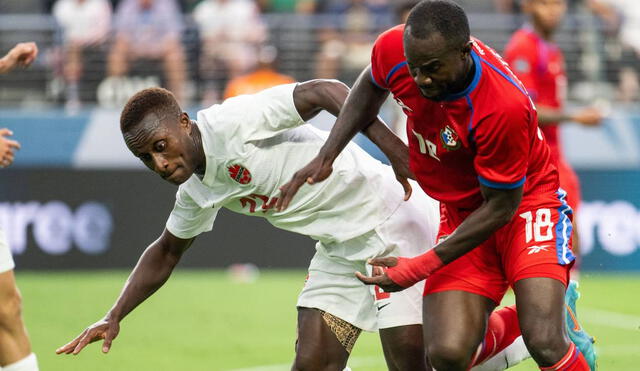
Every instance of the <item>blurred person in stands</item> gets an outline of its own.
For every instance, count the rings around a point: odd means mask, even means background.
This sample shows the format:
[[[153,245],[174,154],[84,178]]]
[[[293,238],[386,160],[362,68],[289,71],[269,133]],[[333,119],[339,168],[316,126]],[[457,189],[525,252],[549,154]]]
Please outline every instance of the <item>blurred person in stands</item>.
[[[63,72],[66,84],[66,105],[68,109],[77,109],[80,105],[79,83],[88,65],[88,73],[95,72],[99,69],[95,65],[101,62],[95,57],[102,57],[102,50],[109,35],[111,24],[111,6],[108,0],[58,0],[53,7],[53,15],[63,31]]]
[[[202,51],[200,61],[200,77],[203,81],[202,92],[202,104],[207,106],[220,100],[220,95],[228,79],[231,79],[245,73],[255,66],[258,56],[257,48],[266,38],[266,28],[260,17],[260,12],[256,3],[252,0],[203,0],[194,8],[193,16],[199,28],[202,46]]]
[[[31,346],[21,315],[22,303],[21,296],[16,284],[13,270],[15,266],[10,249],[0,228],[0,368],[4,371],[38,371],[38,365],[36,357],[31,350]],[[34,42],[19,43],[0,59],[0,73],[7,73],[15,67],[27,67],[34,61],[38,53],[38,48]],[[20,143],[6,138],[14,133],[4,127],[0,132],[0,167],[7,167],[13,162],[15,150],[20,149]]]
[[[563,53],[553,40],[566,12],[567,6],[566,0],[525,0],[522,4],[529,21],[521,29],[514,33],[506,47],[504,55],[512,70],[525,86],[537,107],[538,121],[550,147],[552,159],[558,168],[561,188],[567,191],[567,202],[574,211],[574,224],[580,203],[581,195],[579,180],[576,174],[563,156],[559,133],[559,125],[569,122],[575,122],[585,126],[598,126],[602,120],[602,113],[597,109],[590,106],[571,113],[565,109],[567,82]],[[579,242],[578,231],[574,229],[573,242],[573,253],[579,258]],[[571,271],[575,279],[580,260]]]
[[[180,102],[184,99],[184,86],[186,75],[186,66],[184,49],[181,43],[181,33],[183,26],[182,15],[175,0],[121,0],[116,10],[114,27],[115,31],[115,39],[108,58],[108,76],[113,77],[121,77],[127,74],[131,63],[142,60],[162,61],[168,87]]]
[[[234,78],[228,84],[225,90],[224,99],[244,94],[253,94],[273,86],[295,82],[295,79],[285,74],[281,74],[276,71],[275,64],[277,57],[277,50],[274,46],[268,45],[260,48],[258,59],[258,64],[255,70],[245,75]]]
[[[392,12],[387,0],[354,0],[340,1],[334,0],[323,6],[326,10],[324,14],[330,22],[319,34],[321,48],[316,61],[316,77],[321,78],[337,78],[349,82],[353,81],[359,72],[370,63],[370,52],[378,32],[389,23]]]
[[[258,0],[258,3],[263,12],[283,13],[287,13],[310,14],[314,12],[316,8],[316,1],[312,0]]]
[[[603,20],[607,28],[614,30],[617,34],[620,43],[619,47],[610,48],[618,57],[614,59],[617,66],[618,92],[620,100],[626,102],[637,101],[640,97],[640,7],[637,0],[587,0],[587,4],[590,9]]]

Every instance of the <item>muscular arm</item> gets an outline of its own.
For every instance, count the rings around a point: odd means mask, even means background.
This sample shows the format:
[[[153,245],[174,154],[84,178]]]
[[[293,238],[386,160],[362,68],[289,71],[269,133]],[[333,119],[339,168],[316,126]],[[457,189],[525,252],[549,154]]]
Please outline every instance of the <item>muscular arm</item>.
[[[338,117],[327,141],[321,150],[319,156],[327,153],[332,162],[355,135],[361,131],[380,147],[385,147],[388,140],[393,137],[400,143],[402,143],[381,120],[377,115],[380,108],[389,93],[377,87],[370,81],[370,66],[362,72],[351,91],[344,83],[334,80],[312,80],[299,84],[294,91],[294,102],[299,113],[305,121],[310,119],[323,109]]]
[[[371,259],[371,265],[390,267],[384,272],[368,278],[357,271],[356,276],[365,283],[379,285],[384,291],[398,291],[408,287],[426,278],[443,265],[451,262],[472,250],[485,241],[500,228],[510,222],[518,208],[523,194],[523,186],[510,190],[495,189],[480,185],[484,201],[481,206],[468,216],[451,235],[427,252],[414,258],[399,258],[391,257]]]
[[[119,332],[119,323],[124,317],[161,287],[167,280],[186,249],[190,246],[194,239],[181,239],[174,236],[165,229],[159,239],[152,243],[144,252],[126,282],[123,289],[114,305],[103,318],[86,329],[72,341],[57,349],[55,353],[78,354],[86,345],[104,338],[102,350],[105,354],[109,351],[112,342],[117,336]]]
[[[567,113],[565,110],[553,108],[545,106],[537,106],[538,122],[540,126],[555,124],[566,122],[575,122],[587,126],[594,126],[601,123],[603,116],[599,109],[591,107],[584,108],[573,113]]]
[[[332,165],[339,154],[356,134],[361,131],[378,146],[389,159],[399,180],[405,189],[405,200],[411,195],[411,187],[405,178],[413,178],[408,167],[408,148],[377,116],[381,106],[389,93],[385,90],[375,86],[370,77],[370,67],[367,67],[360,75],[351,91],[343,84],[334,82],[333,86],[322,89],[306,89],[305,85],[313,82],[305,83],[298,86],[300,97],[296,98],[296,94],[294,90],[294,100],[302,118],[312,117],[321,109],[325,109],[338,117],[327,140],[320,150],[317,156],[306,166],[298,171],[290,181],[280,188],[281,194],[276,205],[278,211],[284,210],[298,190],[305,182],[312,184],[326,179],[332,173]],[[309,100],[315,101],[315,109],[311,108]],[[324,102],[320,108],[319,102]],[[304,100],[299,103],[297,99]]]
[[[523,186],[510,190],[496,189],[480,185],[480,187],[484,200],[481,206],[468,216],[449,237],[434,247],[435,251],[445,265],[460,257],[488,239],[494,233],[499,229],[511,221],[520,204],[523,192]]]
[[[316,101],[333,100],[331,107],[320,107],[316,109],[325,109],[338,117],[327,140],[319,152],[318,156],[332,163],[348,143],[360,130],[368,134],[373,134],[372,139],[377,139],[386,133],[392,134],[388,128],[377,117],[380,108],[389,93],[377,87],[370,81],[370,67],[367,67],[360,75],[351,91],[346,85],[335,81],[324,80],[325,89],[314,89],[315,93],[309,93],[310,96],[317,95]],[[299,85],[300,90],[304,92],[304,85],[312,84],[318,79],[310,82]],[[302,111],[301,116],[306,119]],[[370,128],[373,124],[377,127]],[[297,101],[295,106],[299,108]]]
[[[184,252],[192,243],[195,239],[181,239],[174,236],[165,229],[160,237],[155,241],[144,251],[135,267],[126,282],[121,293],[113,307],[109,310],[105,317],[106,318],[120,322],[124,317],[161,287],[167,280]]]

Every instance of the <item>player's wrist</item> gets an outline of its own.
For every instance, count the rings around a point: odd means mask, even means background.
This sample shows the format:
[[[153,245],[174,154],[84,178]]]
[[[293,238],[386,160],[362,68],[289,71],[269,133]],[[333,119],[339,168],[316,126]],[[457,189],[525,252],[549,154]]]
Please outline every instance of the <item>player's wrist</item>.
[[[114,322],[118,323],[122,320],[124,316],[119,311],[112,309],[102,318],[106,322]]]
[[[413,258],[407,258],[399,257],[397,266],[387,269],[387,276],[395,283],[402,287],[406,288],[429,277],[434,272],[444,265],[444,263],[436,253],[434,249],[432,249],[423,254]]]

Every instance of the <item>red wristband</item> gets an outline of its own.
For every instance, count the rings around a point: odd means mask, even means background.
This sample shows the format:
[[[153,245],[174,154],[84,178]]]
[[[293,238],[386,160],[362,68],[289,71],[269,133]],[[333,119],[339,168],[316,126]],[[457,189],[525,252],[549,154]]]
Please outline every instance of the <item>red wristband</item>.
[[[433,248],[427,252],[413,258],[407,258],[399,257],[397,265],[386,270],[387,276],[395,283],[405,288],[409,287],[420,281],[424,280],[435,271],[444,265],[444,264]]]

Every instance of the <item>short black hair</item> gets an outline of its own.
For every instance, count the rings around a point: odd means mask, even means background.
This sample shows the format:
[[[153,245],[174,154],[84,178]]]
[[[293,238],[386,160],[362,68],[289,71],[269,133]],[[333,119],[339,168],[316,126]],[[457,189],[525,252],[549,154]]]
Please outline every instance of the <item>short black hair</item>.
[[[137,126],[148,113],[154,112],[160,116],[172,116],[179,117],[182,112],[180,107],[174,95],[168,90],[158,87],[154,87],[141,90],[131,97],[123,108],[120,118],[120,124],[121,132],[124,133]]]
[[[449,45],[462,46],[466,44],[470,39],[470,32],[468,20],[464,11],[459,5],[452,1],[448,0],[423,0],[414,7],[410,13],[405,26],[410,27],[410,33],[414,38],[423,39],[428,38],[435,33],[442,35],[447,41]]]

